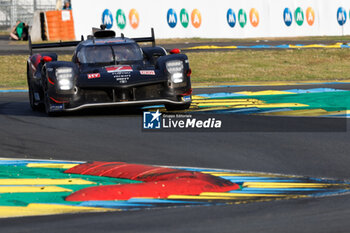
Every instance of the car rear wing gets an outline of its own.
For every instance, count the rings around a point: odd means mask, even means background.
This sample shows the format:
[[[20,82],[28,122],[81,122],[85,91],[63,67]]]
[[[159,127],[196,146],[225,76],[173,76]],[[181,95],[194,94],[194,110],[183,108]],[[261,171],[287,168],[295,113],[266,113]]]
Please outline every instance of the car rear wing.
[[[30,35],[28,39],[29,45],[29,51],[31,56],[33,52],[33,49],[54,48],[61,47],[72,47],[77,46],[80,42],[84,41],[84,37],[82,35],[81,40],[82,41],[69,41],[61,42],[63,41],[58,42],[48,43],[32,44],[31,38]],[[151,28],[151,37],[146,37],[134,38],[130,38],[133,40],[138,43],[143,42],[152,42],[152,45],[154,48],[155,44],[155,39],[154,30],[155,29]],[[124,38],[124,34],[122,32],[121,37]]]
[[[29,51],[31,56],[33,52],[33,49],[53,48],[62,47],[72,47],[77,46],[80,42],[84,40],[83,35],[81,41],[69,41],[61,42],[63,41],[58,42],[48,43],[32,44],[31,38],[30,35],[28,39],[29,43]]]
[[[133,38],[131,39],[138,43],[141,42],[152,42],[152,45],[154,48],[155,44],[155,37],[154,30],[155,29],[151,28],[151,37],[145,37],[137,38]]]

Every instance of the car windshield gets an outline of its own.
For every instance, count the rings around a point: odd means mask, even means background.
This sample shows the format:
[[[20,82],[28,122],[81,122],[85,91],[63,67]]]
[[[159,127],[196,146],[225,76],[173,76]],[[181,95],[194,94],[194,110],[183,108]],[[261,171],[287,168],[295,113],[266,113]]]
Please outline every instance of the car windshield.
[[[122,44],[118,45],[104,45],[88,46],[81,49],[78,53],[78,58],[81,63],[87,63],[92,64],[96,63],[113,64],[117,64],[121,62],[130,62],[142,60],[142,56],[140,48],[135,44]]]

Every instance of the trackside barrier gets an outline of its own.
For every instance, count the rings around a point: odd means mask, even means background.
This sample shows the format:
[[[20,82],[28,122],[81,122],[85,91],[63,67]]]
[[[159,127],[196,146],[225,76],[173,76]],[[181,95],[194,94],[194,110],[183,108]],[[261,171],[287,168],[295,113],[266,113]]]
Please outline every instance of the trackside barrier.
[[[49,40],[71,40],[75,39],[74,24],[73,16],[71,10],[64,10],[60,11],[47,11],[46,14],[46,23],[48,31],[47,30]]]
[[[63,10],[61,11],[53,11],[39,12],[35,12],[34,15],[33,25],[31,31],[32,41],[44,40],[74,40],[75,38],[74,22],[73,15],[71,10]]]
[[[142,0],[117,1],[103,0],[96,1],[92,0],[72,0],[76,40],[91,33],[91,27],[98,27],[102,23],[107,25],[107,29],[111,29],[130,37],[139,37],[148,34],[151,27],[155,28],[156,38],[183,38],[190,37],[213,38],[239,38],[274,37],[321,36],[350,35],[350,0],[224,0],[215,1],[209,0],[179,0],[175,1],[163,0],[152,0],[151,2]]]

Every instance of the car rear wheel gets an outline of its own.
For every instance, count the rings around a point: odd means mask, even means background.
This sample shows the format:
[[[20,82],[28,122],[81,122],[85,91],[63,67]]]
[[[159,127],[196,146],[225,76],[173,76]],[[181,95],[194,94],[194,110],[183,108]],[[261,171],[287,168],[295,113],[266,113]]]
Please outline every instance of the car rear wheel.
[[[35,101],[34,90],[32,84],[29,83],[28,92],[30,105],[33,111],[38,111],[40,110],[42,106],[40,105],[41,104]]]
[[[191,103],[186,103],[184,104],[166,104],[165,107],[167,110],[168,111],[184,110],[188,109],[190,107]]]
[[[47,115],[48,116],[57,116],[58,114],[57,112],[53,112],[51,109],[51,101],[49,96],[47,92],[45,92],[44,95],[44,100],[45,112]]]

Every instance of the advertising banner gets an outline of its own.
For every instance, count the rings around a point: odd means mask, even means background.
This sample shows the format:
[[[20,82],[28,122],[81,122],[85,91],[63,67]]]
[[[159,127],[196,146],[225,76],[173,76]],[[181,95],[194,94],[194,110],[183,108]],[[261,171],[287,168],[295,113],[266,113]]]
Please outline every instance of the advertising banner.
[[[210,38],[243,38],[276,37],[321,36],[350,35],[350,0],[344,0],[238,0],[234,1],[228,0],[211,1],[207,0],[179,0],[175,1],[159,0],[146,1],[142,0],[117,1],[103,0],[96,1],[91,0],[72,0],[73,13],[75,26],[76,39],[82,35],[86,36],[92,33],[92,27],[98,27],[103,23],[110,29],[130,37],[149,36],[151,27],[155,28],[156,38],[187,38],[191,37]]]

